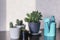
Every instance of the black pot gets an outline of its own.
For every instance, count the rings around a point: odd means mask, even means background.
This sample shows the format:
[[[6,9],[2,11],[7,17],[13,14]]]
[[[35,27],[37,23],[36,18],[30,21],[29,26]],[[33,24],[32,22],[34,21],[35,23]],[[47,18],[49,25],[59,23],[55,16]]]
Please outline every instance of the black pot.
[[[20,37],[19,40],[28,40],[28,31],[27,30],[23,31],[21,29],[20,33]]]
[[[29,28],[29,29],[31,33],[38,33],[40,28],[40,22],[37,23],[31,22],[28,24]]]

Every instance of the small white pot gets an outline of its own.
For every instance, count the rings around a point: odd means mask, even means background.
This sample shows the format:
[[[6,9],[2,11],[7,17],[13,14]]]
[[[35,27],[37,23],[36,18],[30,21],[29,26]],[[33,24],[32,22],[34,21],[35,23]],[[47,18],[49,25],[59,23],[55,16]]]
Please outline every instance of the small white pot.
[[[21,28],[23,26],[17,25],[16,26],[17,28]]]
[[[10,28],[10,38],[13,39],[19,39],[20,31],[20,29],[18,28]]]
[[[20,28],[26,26],[24,25],[16,25],[17,28]]]

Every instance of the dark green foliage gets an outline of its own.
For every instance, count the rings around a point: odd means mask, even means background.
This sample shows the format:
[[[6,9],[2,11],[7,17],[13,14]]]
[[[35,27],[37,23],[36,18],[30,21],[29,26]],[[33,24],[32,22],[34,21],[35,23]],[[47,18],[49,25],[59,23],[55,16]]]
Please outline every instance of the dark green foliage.
[[[13,24],[14,23],[10,22],[10,28],[13,28]]]
[[[22,25],[23,23],[23,21],[18,19],[16,21],[16,25]]]
[[[42,20],[42,16],[41,12],[36,11],[32,11],[32,13],[27,13],[27,17],[25,19],[26,22],[39,22],[39,20]]]
[[[20,25],[19,19],[16,20],[16,25]]]
[[[25,28],[23,27],[19,28],[23,31],[25,31]]]
[[[20,21],[20,25],[23,25],[23,21],[21,19]]]

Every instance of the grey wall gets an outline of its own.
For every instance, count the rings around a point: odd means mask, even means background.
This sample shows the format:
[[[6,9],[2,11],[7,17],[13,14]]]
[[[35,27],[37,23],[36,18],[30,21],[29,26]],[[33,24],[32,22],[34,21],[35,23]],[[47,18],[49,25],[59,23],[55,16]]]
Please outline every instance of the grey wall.
[[[48,17],[52,15],[54,15],[56,19],[57,27],[58,29],[59,27],[60,17],[59,19],[60,15],[60,0],[36,0],[36,8],[37,10],[42,12],[43,18]],[[42,29],[43,27],[43,21],[41,27]]]
[[[0,0],[0,31],[5,31],[6,29],[6,0]]]

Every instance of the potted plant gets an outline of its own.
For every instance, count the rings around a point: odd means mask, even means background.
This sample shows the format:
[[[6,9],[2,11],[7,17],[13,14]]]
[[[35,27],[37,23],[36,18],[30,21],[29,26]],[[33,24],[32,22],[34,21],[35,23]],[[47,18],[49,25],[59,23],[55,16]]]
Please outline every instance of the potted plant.
[[[19,39],[20,29],[12,25],[14,24],[11,22],[10,23],[10,38],[13,39],[18,39],[18,37]]]
[[[25,28],[25,26],[23,27],[21,27],[20,38],[20,40],[28,40],[28,32]]]
[[[38,33],[40,28],[40,21],[38,20],[42,20],[42,16],[41,12],[35,11],[30,12],[32,13],[27,13],[27,17],[25,18],[25,22],[28,22],[29,29],[31,33]]]
[[[23,20],[21,20],[17,19],[16,21],[16,25],[14,25],[18,28],[24,27],[23,26]]]

